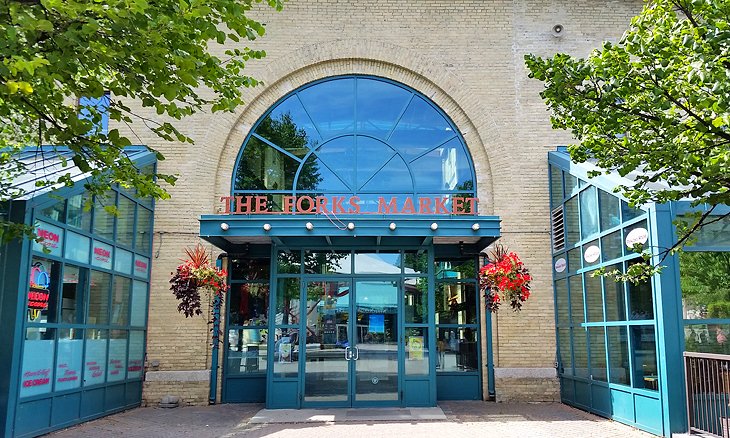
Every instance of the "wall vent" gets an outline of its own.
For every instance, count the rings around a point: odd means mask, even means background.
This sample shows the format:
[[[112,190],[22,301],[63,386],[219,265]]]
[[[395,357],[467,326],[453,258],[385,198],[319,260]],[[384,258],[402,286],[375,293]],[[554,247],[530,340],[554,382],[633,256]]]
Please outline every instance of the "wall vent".
[[[553,251],[556,252],[565,249],[565,231],[563,207],[562,205],[554,209],[551,213],[551,232]]]

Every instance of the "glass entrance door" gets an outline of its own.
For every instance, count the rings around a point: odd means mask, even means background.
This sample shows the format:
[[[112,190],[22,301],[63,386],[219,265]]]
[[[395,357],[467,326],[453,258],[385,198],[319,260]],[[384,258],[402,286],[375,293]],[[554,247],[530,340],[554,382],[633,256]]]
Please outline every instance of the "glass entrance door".
[[[304,361],[304,406],[400,405],[400,396],[399,369],[403,354],[398,342],[399,336],[398,301],[400,294],[400,280],[350,278],[309,280],[304,283],[307,298],[306,319],[306,339],[303,353]]]

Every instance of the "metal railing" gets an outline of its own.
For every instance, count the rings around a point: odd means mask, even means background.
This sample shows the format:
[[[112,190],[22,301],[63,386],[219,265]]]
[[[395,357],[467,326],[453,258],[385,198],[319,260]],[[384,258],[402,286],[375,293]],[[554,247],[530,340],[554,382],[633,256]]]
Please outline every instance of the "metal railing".
[[[730,355],[710,354],[706,353],[684,352],[686,392],[687,396],[687,410],[690,432],[708,433],[721,437],[730,438]]]

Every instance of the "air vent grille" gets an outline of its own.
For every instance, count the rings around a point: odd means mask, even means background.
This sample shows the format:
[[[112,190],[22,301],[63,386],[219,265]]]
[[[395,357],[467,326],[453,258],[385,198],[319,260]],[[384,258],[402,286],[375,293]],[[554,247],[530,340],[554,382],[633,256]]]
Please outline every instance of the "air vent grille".
[[[565,231],[563,207],[562,205],[554,209],[551,213],[551,233],[552,239],[553,251],[559,251],[565,249]]]

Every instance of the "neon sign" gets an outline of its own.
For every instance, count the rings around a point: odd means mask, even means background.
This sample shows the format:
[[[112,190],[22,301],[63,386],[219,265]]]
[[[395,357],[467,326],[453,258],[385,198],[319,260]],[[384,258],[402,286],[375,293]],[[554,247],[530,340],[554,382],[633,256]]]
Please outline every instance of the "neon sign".
[[[42,310],[48,309],[48,303],[50,296],[49,287],[50,289],[51,279],[49,274],[42,263],[37,262],[32,265],[30,275],[28,298],[28,310],[31,321],[37,319]]]
[[[454,196],[450,199],[444,196],[426,197],[407,197],[381,196],[376,198],[377,211],[369,212],[362,209],[360,196],[282,196],[282,212],[271,211],[266,196],[251,195],[249,196],[221,196],[220,200],[224,205],[223,214],[352,214],[356,215],[371,214],[383,215],[388,214],[431,215],[472,215],[477,214],[478,198],[465,196],[461,197]]]

